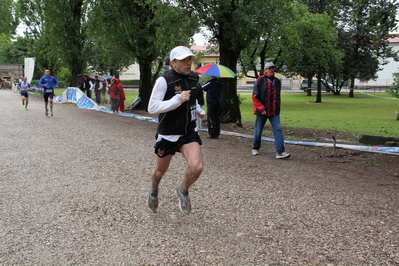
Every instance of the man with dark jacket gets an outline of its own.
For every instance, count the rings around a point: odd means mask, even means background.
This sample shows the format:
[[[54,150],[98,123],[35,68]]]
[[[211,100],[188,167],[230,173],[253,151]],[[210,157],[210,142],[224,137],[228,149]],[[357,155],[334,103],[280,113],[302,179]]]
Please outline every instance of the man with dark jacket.
[[[209,136],[206,138],[214,139],[218,139],[220,132],[221,107],[221,93],[223,85],[217,77],[211,76],[211,79],[204,84],[203,90],[207,92],[206,98],[207,104],[207,116],[208,132]]]
[[[198,100],[201,87],[198,82],[199,78],[198,74],[191,71],[193,53],[187,47],[181,46],[173,48],[170,54],[170,61],[172,68],[159,77],[155,84],[149,101],[148,110],[150,114],[159,114],[155,148],[156,160],[156,165],[151,177],[151,183],[150,192],[147,200],[150,209],[155,213],[158,206],[158,188],[161,180],[168,168],[173,155],[177,152],[181,152],[188,164],[183,181],[175,188],[179,201],[179,208],[183,214],[190,214],[191,210],[191,204],[188,192],[189,188],[199,177],[203,169],[203,164],[201,148],[202,142],[197,131],[196,122],[197,116],[203,117],[205,113],[198,104]]]
[[[101,103],[101,93],[103,86],[102,82],[99,79],[97,75],[96,74],[94,82],[92,82],[90,89],[92,92],[94,89],[95,94],[96,102],[99,106]]]
[[[252,151],[252,155],[258,155],[261,144],[262,132],[268,118],[272,126],[275,142],[276,152],[277,150],[276,159],[282,159],[290,157],[290,154],[286,153],[285,150],[284,140],[281,128],[280,121],[281,88],[281,81],[275,77],[275,67],[273,63],[266,63],[264,75],[260,76],[255,83],[254,86],[252,98],[254,106],[254,113],[256,116],[253,146]]]
[[[89,76],[87,75],[83,75],[83,81],[80,88],[84,94],[86,92],[87,97],[90,98],[91,98],[91,92],[90,88],[92,87],[93,83],[91,81]]]

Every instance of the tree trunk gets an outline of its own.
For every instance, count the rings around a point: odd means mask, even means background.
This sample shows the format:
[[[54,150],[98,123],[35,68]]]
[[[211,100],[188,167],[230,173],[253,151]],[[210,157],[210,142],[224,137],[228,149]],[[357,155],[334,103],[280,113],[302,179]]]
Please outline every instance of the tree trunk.
[[[321,97],[321,79],[320,75],[317,75],[317,90],[316,101],[314,102],[319,103],[321,103],[322,102]]]
[[[311,77],[309,78],[308,76],[308,83],[307,92],[307,96],[311,96],[312,95],[311,88],[312,82],[312,78]]]
[[[73,36],[69,36],[68,43],[69,43],[68,47],[73,47],[75,51],[68,51],[66,55],[68,64],[71,70],[72,78],[71,82],[71,86],[78,86],[76,78],[77,74],[82,74],[83,70],[84,70],[87,63],[87,57],[83,53],[84,48],[84,44],[86,41],[86,35],[82,32],[82,28],[81,19],[83,15],[83,0],[78,0],[71,4],[73,18],[71,22],[65,26],[66,35],[69,33]]]
[[[351,77],[350,87],[349,98],[353,98],[354,96],[354,86],[355,78],[353,77]]]
[[[142,110],[148,110],[148,105],[149,101],[152,91],[153,86],[152,81],[152,76],[151,63],[148,62],[153,62],[150,60],[145,60],[141,62],[139,62],[140,74],[139,95],[141,99],[141,102],[134,108]]]
[[[236,123],[237,125],[242,126],[240,107],[240,102],[239,98],[237,94],[237,77],[233,78],[221,78],[223,86],[222,93],[222,115],[223,115],[230,111],[230,114],[232,118],[232,122]],[[236,74],[236,66],[240,52],[240,51],[231,50],[230,46],[224,45],[221,42],[220,47],[220,64],[224,65],[228,67]]]

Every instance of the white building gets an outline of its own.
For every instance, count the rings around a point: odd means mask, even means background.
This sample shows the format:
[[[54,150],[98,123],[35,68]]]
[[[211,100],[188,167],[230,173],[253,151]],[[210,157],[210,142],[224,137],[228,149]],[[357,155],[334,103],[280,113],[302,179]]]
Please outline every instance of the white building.
[[[128,69],[124,69],[124,71],[119,73],[119,79],[122,80],[138,80],[140,79],[140,75],[139,64],[136,62],[135,62],[131,65],[130,65]]]
[[[388,64],[381,66],[379,66],[383,69],[377,72],[378,79],[374,80],[365,81],[363,80],[355,80],[355,87],[359,87],[363,86],[368,87],[389,87],[392,85],[393,81],[393,73],[395,73],[399,72],[399,61],[395,61],[392,57],[388,59],[389,63]],[[399,37],[389,38],[389,43],[391,47],[393,47],[394,52],[395,51],[399,51]]]

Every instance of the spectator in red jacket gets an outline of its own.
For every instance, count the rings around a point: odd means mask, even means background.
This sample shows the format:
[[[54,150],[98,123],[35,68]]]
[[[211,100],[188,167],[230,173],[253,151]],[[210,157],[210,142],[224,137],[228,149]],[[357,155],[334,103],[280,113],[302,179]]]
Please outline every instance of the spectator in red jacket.
[[[278,159],[282,159],[290,157],[290,154],[286,153],[285,150],[284,140],[280,122],[281,87],[281,82],[275,75],[275,67],[273,63],[267,63],[265,66],[265,70],[264,75],[260,76],[255,83],[254,86],[252,98],[254,106],[254,114],[256,115],[252,155],[258,155],[261,144],[262,131],[267,120],[269,120],[272,126],[275,142],[275,147],[277,152],[276,157]]]
[[[120,96],[119,105],[119,110],[120,112],[124,112],[124,102],[126,99],[126,98],[123,86],[120,82],[119,78],[118,80],[120,84],[121,89],[122,88]]]
[[[123,87],[119,79],[112,79],[111,82],[112,85],[109,91],[110,98],[111,102],[111,108],[113,112],[114,113],[118,113],[118,110],[120,106],[120,101],[124,101],[125,97],[125,95]]]

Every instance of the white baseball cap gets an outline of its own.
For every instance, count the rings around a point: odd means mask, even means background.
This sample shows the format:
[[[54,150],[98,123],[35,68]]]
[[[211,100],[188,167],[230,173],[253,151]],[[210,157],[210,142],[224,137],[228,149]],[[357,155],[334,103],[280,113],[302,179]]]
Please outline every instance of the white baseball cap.
[[[170,61],[177,60],[182,60],[190,56],[194,56],[190,49],[184,46],[180,46],[173,48],[170,53]]]
[[[265,69],[267,69],[271,67],[275,67],[275,65],[271,62],[270,62],[265,65]]]

